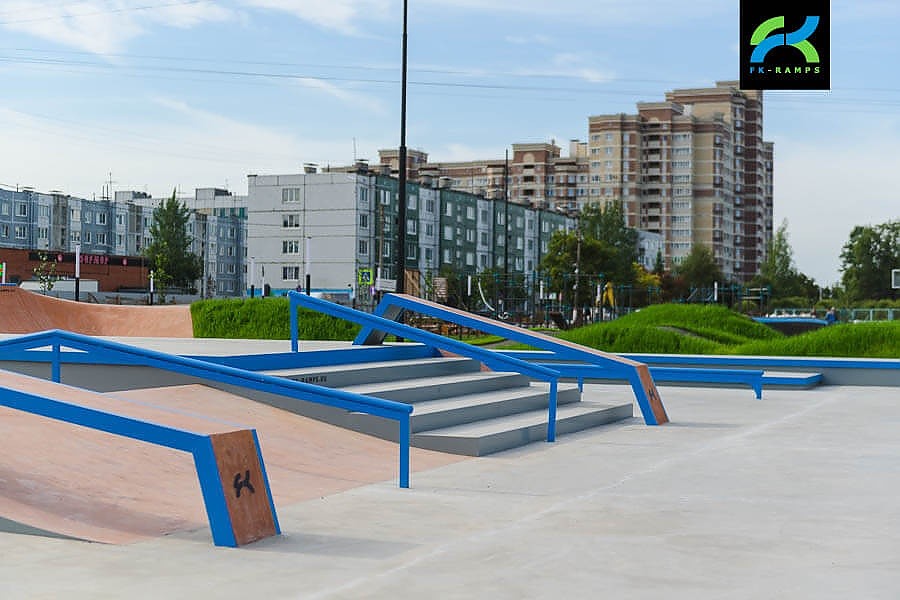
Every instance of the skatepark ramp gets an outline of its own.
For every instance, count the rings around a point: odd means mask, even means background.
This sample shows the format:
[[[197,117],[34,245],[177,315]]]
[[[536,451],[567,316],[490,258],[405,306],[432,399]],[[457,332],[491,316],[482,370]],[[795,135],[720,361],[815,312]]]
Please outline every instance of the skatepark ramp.
[[[5,360],[51,363],[51,381],[60,382],[63,364],[70,362],[151,367],[203,380],[278,396],[289,404],[315,403],[349,412],[369,414],[396,422],[399,448],[399,487],[409,487],[409,428],[411,407],[406,404],[336,389],[332,389],[300,381],[296,381],[187,357],[172,355],[64,331],[54,330],[0,341],[0,357]]]
[[[226,426],[221,423],[182,413],[171,412],[143,403],[133,403],[101,394],[6,371],[0,371],[0,406],[142,442],[189,453],[193,459],[214,543],[220,546],[238,546],[280,533],[263,460],[255,430]],[[98,502],[104,502],[104,491],[114,495],[117,481],[108,481],[106,489],[96,492]],[[143,466],[144,471],[166,473],[164,465],[150,463]],[[169,489],[170,494],[183,494],[185,490]],[[26,505],[25,499],[19,498],[15,504]],[[30,495],[41,493],[33,489],[25,491]]]
[[[24,334],[56,329],[89,335],[193,338],[193,327],[189,305],[153,306],[132,306],[92,304],[55,298],[4,284],[0,289],[0,333]]]

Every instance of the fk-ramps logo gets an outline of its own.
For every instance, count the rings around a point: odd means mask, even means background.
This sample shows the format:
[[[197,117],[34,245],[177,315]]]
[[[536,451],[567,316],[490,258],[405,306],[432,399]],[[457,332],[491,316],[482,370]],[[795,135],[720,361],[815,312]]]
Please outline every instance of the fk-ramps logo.
[[[760,89],[825,90],[830,89],[830,11],[829,0],[809,0],[790,2],[774,2],[741,0],[740,80],[742,89]]]

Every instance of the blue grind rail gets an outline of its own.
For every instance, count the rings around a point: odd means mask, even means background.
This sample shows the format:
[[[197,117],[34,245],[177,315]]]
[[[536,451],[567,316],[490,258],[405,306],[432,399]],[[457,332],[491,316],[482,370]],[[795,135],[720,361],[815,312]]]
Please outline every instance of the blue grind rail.
[[[13,389],[2,387],[0,393],[0,405],[24,412],[152,444],[190,453],[194,461],[214,544],[218,546],[236,547],[237,543],[210,436],[95,409]],[[256,431],[251,429],[256,446],[262,479],[269,498],[276,534],[281,533]]]
[[[372,328],[438,349],[478,360],[494,370],[512,370],[536,379],[549,382],[550,389],[548,407],[547,442],[554,442],[556,437],[557,393],[559,373],[555,370],[498,354],[491,351],[425,331],[378,316],[295,292],[289,292],[291,323],[291,349],[296,352],[299,346],[297,307],[302,306],[319,311],[325,314],[360,324],[365,328]]]
[[[650,391],[641,380],[638,368],[645,366],[640,361],[603,352],[569,342],[565,342],[540,333],[444,306],[407,295],[395,294],[385,294],[375,310],[376,315],[393,319],[399,317],[404,309],[529,345],[552,353],[552,358],[564,361],[576,361],[596,375],[602,374],[604,378],[623,379],[630,383],[646,425],[659,425],[659,421],[650,402],[655,399],[665,418],[665,412],[660,398],[651,399],[651,395],[657,394],[652,382]],[[364,344],[381,343],[385,329],[375,326],[367,326],[359,333],[353,344]],[[557,369],[558,365],[541,363],[546,368]],[[496,353],[512,356],[506,353]]]
[[[26,349],[32,362],[51,362],[51,380],[60,383],[61,365],[74,355],[81,362],[90,362],[94,364],[119,364],[150,367],[263,392],[284,396],[300,401],[312,402],[349,411],[360,412],[397,421],[399,428],[399,487],[409,488],[409,463],[410,415],[413,408],[406,404],[291,380],[196,359],[149,350],[61,330],[51,330],[0,341],[0,359],[5,359],[7,352],[20,358]],[[63,347],[81,352],[62,352]],[[38,350],[47,347],[51,350]]]

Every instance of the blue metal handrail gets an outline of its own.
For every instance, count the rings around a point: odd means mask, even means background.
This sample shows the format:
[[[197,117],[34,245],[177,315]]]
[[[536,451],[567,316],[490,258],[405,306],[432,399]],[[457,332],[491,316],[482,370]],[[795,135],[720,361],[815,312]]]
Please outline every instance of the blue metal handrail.
[[[303,306],[368,327],[462,356],[475,359],[496,370],[511,370],[539,380],[548,381],[550,386],[548,413],[548,425],[547,442],[555,441],[556,433],[557,393],[559,373],[553,369],[502,355],[491,351],[425,331],[378,316],[293,291],[288,293],[290,303],[291,325],[291,349],[295,352],[299,349],[297,307]]]
[[[216,457],[208,435],[198,433],[79,405],[11,388],[0,388],[0,405],[48,418],[89,428],[140,441],[190,453],[194,460],[205,508],[215,546],[237,546],[233,525],[219,478]],[[276,533],[281,533],[261,452],[258,456],[263,482],[268,495]],[[251,429],[256,448],[259,453],[259,443],[256,431]]]
[[[619,375],[630,383],[646,424],[655,425],[668,420],[648,368],[641,362],[585,347],[512,325],[468,313],[408,295],[385,294],[375,310],[376,315],[398,316],[403,309],[440,319],[487,333],[496,335],[554,353],[553,357],[560,360],[584,362],[597,368],[606,369],[610,374]],[[380,336],[375,335],[375,331],[386,331],[383,327],[369,326],[360,332],[353,343],[360,344],[370,340],[378,340]],[[642,380],[639,369],[646,371],[649,382]],[[661,413],[658,418],[654,404]]]
[[[61,330],[51,330],[0,341],[0,350],[30,350],[50,346],[45,362],[51,362],[52,381],[60,382],[61,363],[65,362],[65,353],[60,351],[64,347],[89,353],[97,358],[95,362],[102,364],[104,357],[112,359],[124,359],[125,364],[151,367],[218,382],[320,404],[336,408],[378,416],[398,421],[400,450],[399,465],[400,488],[409,488],[409,449],[411,405],[292,380],[207,362],[198,359],[184,357],[136,347]]]

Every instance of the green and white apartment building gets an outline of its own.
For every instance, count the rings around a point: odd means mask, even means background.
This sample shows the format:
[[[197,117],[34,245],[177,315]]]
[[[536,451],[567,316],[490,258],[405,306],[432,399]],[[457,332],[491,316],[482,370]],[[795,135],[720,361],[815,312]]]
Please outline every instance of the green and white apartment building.
[[[282,175],[249,175],[248,180],[248,285],[277,294],[304,287],[309,273],[311,291],[339,301],[352,300],[361,306],[371,305],[377,280],[395,280],[399,179],[362,169],[354,171],[321,173],[309,168],[307,173]],[[449,268],[462,277],[492,270],[513,276],[534,276],[554,232],[574,229],[576,219],[553,211],[537,209],[439,186],[437,179],[434,186],[425,181],[407,183],[406,240],[405,256],[407,292],[424,294],[430,279]]]

